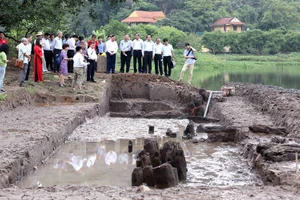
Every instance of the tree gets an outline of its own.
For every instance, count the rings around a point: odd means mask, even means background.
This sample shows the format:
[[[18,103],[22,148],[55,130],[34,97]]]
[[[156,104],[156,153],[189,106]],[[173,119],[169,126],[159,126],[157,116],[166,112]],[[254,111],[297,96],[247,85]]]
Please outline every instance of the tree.
[[[0,4],[5,5],[5,9],[1,9],[0,16],[0,26],[5,28],[8,33],[9,31],[16,32],[21,32],[18,30],[23,30],[24,34],[32,33],[40,30],[41,29],[47,29],[51,30],[59,28],[66,28],[65,19],[65,15],[69,13],[74,13],[80,10],[80,7],[90,2],[94,3],[97,2],[107,2],[113,5],[127,1],[125,0],[88,0],[90,1],[82,0],[22,0],[1,0]],[[7,36],[16,41],[18,39],[11,36]]]
[[[225,46],[231,47],[230,48],[230,52],[234,53],[238,53],[242,52],[241,45],[244,42],[241,39],[241,37],[243,33],[231,32],[233,31],[226,33]]]
[[[282,48],[283,51],[286,52],[300,52],[300,32],[292,31],[288,31],[287,34],[284,35],[284,39],[285,43]]]
[[[202,42],[205,48],[209,49],[212,53],[217,54],[215,53],[223,52],[226,45],[226,34],[221,32],[222,31],[215,31],[213,32],[205,32],[205,33],[202,37]]]
[[[253,30],[242,33],[241,38],[241,43],[240,47],[242,52],[245,53],[257,54],[261,54],[264,47],[265,41],[266,39],[263,31],[261,30],[256,30]]]
[[[125,24],[120,22],[116,20],[112,20],[110,23],[105,26],[101,27],[100,26],[100,30],[104,30],[105,32],[106,33],[110,35],[113,34],[117,36],[117,38],[123,38],[124,35],[128,33],[129,29],[128,28]]]
[[[159,27],[160,26],[172,26],[176,28],[185,32],[196,32],[197,30],[198,22],[196,18],[192,16],[193,15],[189,12],[185,10],[180,10],[177,12],[173,12],[169,14],[167,19],[162,20],[157,23]]]
[[[158,29],[157,30],[157,34],[153,36],[155,37],[153,38],[159,38],[163,39],[166,38],[168,39],[170,44],[171,44],[175,47],[180,47],[181,42],[183,41],[187,38],[187,34],[182,31],[179,30],[174,27],[167,26],[163,26]]]
[[[266,12],[263,14],[263,18],[261,20],[259,24],[259,26],[262,30],[266,30],[275,29],[281,27],[283,27],[287,29],[298,29],[300,26],[299,27],[300,14],[295,4],[286,1],[278,0],[270,0],[270,2],[269,3],[265,5]]]
[[[276,54],[280,52],[285,43],[284,36],[284,31],[282,30],[272,30],[264,33],[266,39],[265,40],[264,48],[263,52],[266,54]]]
[[[181,9],[184,7],[184,1],[180,0],[150,0],[150,2],[151,2],[158,6],[165,14],[169,14],[170,13],[174,10]]]

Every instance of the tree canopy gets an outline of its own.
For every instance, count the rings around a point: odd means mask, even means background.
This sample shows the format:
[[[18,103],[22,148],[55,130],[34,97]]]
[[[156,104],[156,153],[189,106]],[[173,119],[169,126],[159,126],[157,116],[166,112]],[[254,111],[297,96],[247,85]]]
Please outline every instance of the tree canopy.
[[[42,29],[44,30],[67,29],[68,27],[68,23],[67,19],[68,17],[80,15],[83,7],[87,5],[94,4],[106,4],[112,6],[122,3],[126,2],[126,0],[46,0],[0,0],[1,7],[0,18],[0,27],[2,27],[8,32],[17,34],[22,30],[22,34],[26,33],[24,35],[38,31]],[[90,13],[89,17],[93,17],[92,14],[94,13]],[[130,0],[134,2],[138,0]]]
[[[251,30],[258,29],[267,31],[275,29],[286,30],[300,30],[300,0],[232,0],[191,0],[187,1],[177,0],[46,0],[0,0],[0,4],[4,6],[0,13],[0,28],[2,27],[14,37],[19,38],[19,34],[31,33],[42,30],[45,31],[62,30],[71,33],[83,34],[86,36],[90,35],[94,30],[98,30],[100,26],[105,26],[112,20],[116,20],[120,21],[128,16],[133,10],[162,11],[167,15],[167,19],[159,21],[155,26],[172,26],[184,32],[204,32],[210,30],[210,25],[218,19],[222,17],[236,17],[246,23],[246,28]]]
[[[81,20],[86,22],[78,25],[77,21],[79,20],[77,15],[74,15],[69,19],[73,30],[89,33],[99,28],[99,25],[104,25],[109,23],[112,19],[120,21],[125,18],[134,10],[139,10],[154,11],[161,10],[167,15],[167,19],[160,21],[155,25],[160,26],[172,26],[185,32],[202,32],[210,30],[210,25],[218,19],[224,17],[236,17],[246,23],[246,28],[253,29],[269,30],[279,28],[289,30],[300,30],[300,23],[298,23],[300,19],[300,0],[254,0],[250,1],[246,0],[191,0],[187,1],[177,0],[140,0],[137,2],[130,0],[124,3],[109,7],[108,4],[104,5],[98,2],[95,3],[85,4],[79,14]],[[101,17],[102,14],[106,17]],[[86,13],[83,15],[80,13]]]

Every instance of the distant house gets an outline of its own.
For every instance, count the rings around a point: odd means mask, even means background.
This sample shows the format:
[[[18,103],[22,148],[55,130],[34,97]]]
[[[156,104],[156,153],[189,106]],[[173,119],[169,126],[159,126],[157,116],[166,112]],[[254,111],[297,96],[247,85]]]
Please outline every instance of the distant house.
[[[240,32],[244,31],[245,23],[240,21],[240,20],[234,17],[229,17],[231,18],[222,18],[218,20],[214,23],[210,25],[212,31],[216,31],[219,30],[223,32],[233,31]]]
[[[140,11],[136,10],[138,11],[133,11],[128,17],[121,21],[121,22],[131,24],[136,24],[145,23],[143,24],[153,23],[157,22],[159,20],[166,19],[166,15],[161,11],[157,11],[153,12],[151,11]]]

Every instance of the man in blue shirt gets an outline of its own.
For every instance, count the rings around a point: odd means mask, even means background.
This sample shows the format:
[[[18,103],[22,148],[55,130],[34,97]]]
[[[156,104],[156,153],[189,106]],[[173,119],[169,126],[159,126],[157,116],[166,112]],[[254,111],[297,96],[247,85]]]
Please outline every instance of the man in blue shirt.
[[[103,39],[100,35],[100,37],[98,37],[98,41],[97,52],[98,56],[99,54],[102,55],[100,54],[105,53],[105,42],[104,44]]]
[[[130,64],[132,55],[132,40],[131,42],[130,37],[127,33],[124,37],[124,41],[123,39],[120,43],[121,56],[121,65],[120,72],[123,73],[124,73],[124,68],[126,63],[126,73],[129,73],[130,68]]]
[[[184,57],[186,60],[181,72],[179,81],[181,82],[184,76],[185,71],[189,68],[189,71],[188,84],[191,84],[192,80],[193,72],[194,65],[196,61],[195,52],[195,50],[191,47],[189,43],[186,43],[185,46]]]

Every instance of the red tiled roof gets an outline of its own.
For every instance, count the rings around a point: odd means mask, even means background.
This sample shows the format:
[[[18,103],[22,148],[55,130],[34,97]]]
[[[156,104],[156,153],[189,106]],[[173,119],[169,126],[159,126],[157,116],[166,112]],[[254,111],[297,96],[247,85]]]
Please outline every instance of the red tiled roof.
[[[154,23],[158,20],[155,20],[151,18],[147,18],[137,17],[139,18],[135,17],[129,17],[125,19],[120,22],[127,23]]]
[[[160,18],[165,16],[165,14],[161,11],[156,11],[152,12],[146,11],[135,11],[139,17],[144,18]]]
[[[216,21],[215,23],[211,24],[211,26],[223,26],[227,24],[238,25],[243,25],[246,23],[242,22],[232,22],[230,21],[234,19],[234,17],[229,17],[231,18],[222,18]]]
[[[133,11],[133,12],[130,16],[123,20],[122,21],[122,22],[127,23],[154,23],[161,19],[162,19],[166,18],[165,14],[161,11],[155,11],[153,12],[149,11],[145,11],[135,10],[137,11]],[[131,17],[134,14],[137,16]]]

